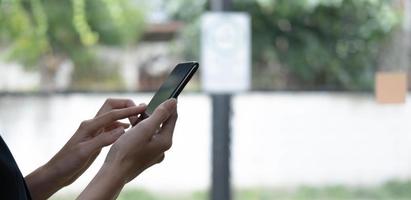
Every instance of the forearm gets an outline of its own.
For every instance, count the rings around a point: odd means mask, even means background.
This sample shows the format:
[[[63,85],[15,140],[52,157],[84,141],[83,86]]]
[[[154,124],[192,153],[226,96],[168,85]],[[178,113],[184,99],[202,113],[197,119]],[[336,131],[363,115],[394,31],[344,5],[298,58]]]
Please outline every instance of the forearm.
[[[117,171],[115,166],[107,164],[104,164],[97,174],[84,190],[79,196],[76,200],[91,200],[95,199],[104,200],[115,199],[118,195],[126,183],[125,179],[121,176],[119,172]]]
[[[50,167],[46,164],[47,165],[42,166],[31,173],[25,177],[25,179],[26,183],[31,195],[32,199],[36,200],[41,199],[46,199],[48,198],[64,186],[60,179],[61,179],[58,174],[56,170]]]

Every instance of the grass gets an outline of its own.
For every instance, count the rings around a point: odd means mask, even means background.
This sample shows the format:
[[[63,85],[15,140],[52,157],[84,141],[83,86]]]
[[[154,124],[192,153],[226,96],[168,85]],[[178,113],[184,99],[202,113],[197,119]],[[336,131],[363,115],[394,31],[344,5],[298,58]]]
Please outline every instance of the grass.
[[[254,188],[238,189],[233,192],[234,200],[411,200],[411,180],[407,181],[390,181],[381,185],[373,187],[349,187],[341,185],[337,185],[321,187],[302,186],[294,189],[268,188]],[[208,192],[204,191],[195,192],[183,194],[159,194],[137,189],[133,190],[129,189],[122,192],[118,198],[118,200],[194,200],[208,200]],[[63,197],[53,197],[54,200],[63,200],[74,199],[75,195],[70,195]]]

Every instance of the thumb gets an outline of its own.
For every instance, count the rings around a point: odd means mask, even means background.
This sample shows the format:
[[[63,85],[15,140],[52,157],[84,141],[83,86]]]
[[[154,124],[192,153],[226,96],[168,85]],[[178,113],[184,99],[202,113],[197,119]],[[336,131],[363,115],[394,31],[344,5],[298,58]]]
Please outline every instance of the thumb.
[[[86,148],[92,151],[97,150],[95,149],[100,149],[105,146],[107,146],[115,142],[125,131],[124,132],[124,127],[121,126],[107,132],[104,132],[98,135],[89,141],[85,144]]]

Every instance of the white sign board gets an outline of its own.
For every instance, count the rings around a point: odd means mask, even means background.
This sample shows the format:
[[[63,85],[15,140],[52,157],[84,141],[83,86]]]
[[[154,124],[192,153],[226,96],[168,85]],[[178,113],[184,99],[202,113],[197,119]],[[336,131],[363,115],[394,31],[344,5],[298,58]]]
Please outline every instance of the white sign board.
[[[202,17],[201,30],[201,60],[200,64],[202,85],[204,91],[214,93],[228,93],[245,91],[250,88],[251,71],[250,38],[250,18],[247,13],[229,12],[205,13]]]

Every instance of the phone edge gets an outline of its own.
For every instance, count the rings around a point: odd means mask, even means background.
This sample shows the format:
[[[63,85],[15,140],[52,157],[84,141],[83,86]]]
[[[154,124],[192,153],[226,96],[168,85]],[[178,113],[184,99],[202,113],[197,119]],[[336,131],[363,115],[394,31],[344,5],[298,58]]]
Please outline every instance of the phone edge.
[[[199,67],[199,63],[197,62],[189,62],[191,65],[191,63],[193,64],[192,68],[189,72],[187,76],[182,80],[176,89],[177,90],[174,90],[172,94],[169,98],[177,98],[184,88],[194,75],[196,71],[197,71]],[[180,64],[185,64],[183,63],[182,63]]]

